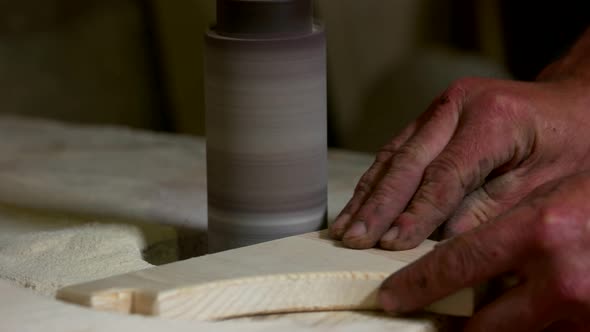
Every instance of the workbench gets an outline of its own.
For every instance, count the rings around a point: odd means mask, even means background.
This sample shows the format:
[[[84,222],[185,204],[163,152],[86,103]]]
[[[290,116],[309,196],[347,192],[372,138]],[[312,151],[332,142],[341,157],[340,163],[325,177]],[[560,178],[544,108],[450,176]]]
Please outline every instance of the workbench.
[[[51,298],[60,287],[139,270],[158,264],[174,261],[180,255],[205,253],[206,219],[205,143],[203,138],[149,132],[124,128],[75,125],[36,119],[0,117],[0,280],[1,294],[13,294],[16,304],[0,301],[0,317],[10,317],[0,323],[0,331],[17,326],[22,318],[22,330],[38,328],[50,315],[57,330],[59,323],[56,317],[78,315],[76,319],[64,325],[64,331],[73,330],[85,325],[91,331],[105,331],[114,325],[142,327],[151,326],[144,331],[154,331],[166,324],[154,323],[154,319],[126,317],[97,313],[57,302]],[[273,326],[295,330],[305,327],[359,329],[415,331],[436,331],[440,322],[432,316],[417,317],[412,319],[393,319],[377,313],[333,312],[242,319],[216,325],[222,332],[224,324],[246,330],[264,330]],[[329,220],[333,220],[349,198],[358,179],[372,162],[370,155],[332,149],[329,154]],[[168,330],[185,331],[190,323],[173,323]],[[18,286],[38,293],[33,295]],[[35,313],[38,307],[44,314]],[[187,250],[186,241],[192,245]]]

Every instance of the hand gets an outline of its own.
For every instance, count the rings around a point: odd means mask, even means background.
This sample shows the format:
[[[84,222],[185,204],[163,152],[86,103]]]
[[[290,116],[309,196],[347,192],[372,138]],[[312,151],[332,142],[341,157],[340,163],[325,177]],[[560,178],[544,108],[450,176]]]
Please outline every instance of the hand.
[[[351,248],[368,248],[379,244],[384,249],[401,250],[415,247],[446,221],[443,230],[445,237],[457,235],[486,222],[514,206],[540,184],[590,168],[590,88],[579,80],[565,80],[546,82],[523,82],[470,78],[458,81],[439,97],[419,119],[404,130],[379,152],[373,165],[360,180],[352,198],[330,229],[332,236]]]
[[[380,302],[385,310],[392,313],[411,312],[460,289],[477,285],[491,278],[510,273],[515,275],[520,282],[496,300],[485,306],[467,323],[466,331],[526,331],[530,332],[543,331],[588,331],[590,318],[590,171],[561,180],[548,183],[535,191],[526,199],[509,212],[484,225],[445,242],[417,261],[394,274],[385,281],[379,293]]]

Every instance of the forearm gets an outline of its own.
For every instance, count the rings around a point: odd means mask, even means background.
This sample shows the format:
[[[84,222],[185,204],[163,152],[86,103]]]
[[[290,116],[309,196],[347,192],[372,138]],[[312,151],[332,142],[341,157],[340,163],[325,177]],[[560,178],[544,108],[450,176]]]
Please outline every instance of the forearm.
[[[587,28],[586,30],[578,40],[566,54],[561,58],[548,66],[538,75],[537,80],[542,81],[551,81],[571,79],[578,80],[588,84],[590,84],[590,28]]]

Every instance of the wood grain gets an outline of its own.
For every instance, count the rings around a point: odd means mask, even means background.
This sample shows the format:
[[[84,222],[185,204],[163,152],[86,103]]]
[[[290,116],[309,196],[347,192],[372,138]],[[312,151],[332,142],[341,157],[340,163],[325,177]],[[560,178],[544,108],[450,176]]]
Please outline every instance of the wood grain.
[[[58,294],[59,299],[92,307],[101,310],[194,320],[213,320],[261,314],[337,310],[377,310],[376,291],[384,278],[431,250],[434,242],[427,242],[415,249],[402,252],[393,252],[374,249],[359,251],[341,247],[339,243],[326,238],[325,232],[316,232],[223,252],[62,289]],[[428,311],[450,315],[470,316],[474,309],[474,293],[472,289],[466,289],[436,303],[427,308]]]
[[[378,313],[360,312],[334,312],[304,313],[281,316],[266,316],[217,322],[174,321],[140,316],[130,316],[97,311],[71,305],[36,295],[27,290],[15,287],[0,280],[0,293],[3,299],[0,303],[0,331],[36,332],[43,331],[78,332],[126,332],[130,331],[157,332],[165,331],[174,332],[189,332],[200,331],[223,332],[231,331],[256,332],[335,331],[361,331],[384,332],[394,331],[405,332],[422,332],[453,331],[447,319],[442,319],[427,315],[417,316],[410,318],[392,318]]]

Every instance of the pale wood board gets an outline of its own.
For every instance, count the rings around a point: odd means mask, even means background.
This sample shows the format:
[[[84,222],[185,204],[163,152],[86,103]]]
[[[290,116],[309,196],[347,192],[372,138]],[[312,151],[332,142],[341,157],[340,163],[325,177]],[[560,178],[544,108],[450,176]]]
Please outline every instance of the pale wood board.
[[[53,300],[34,294],[28,290],[18,288],[0,280],[0,293],[2,297],[0,304],[0,331],[37,332],[41,331],[48,332],[126,332],[131,331],[154,332],[189,332],[200,331],[223,332],[235,331],[244,332],[269,332],[284,331],[288,332],[309,331],[362,331],[387,332],[391,331],[410,332],[435,332],[451,326],[447,323],[428,316],[405,319],[391,319],[382,315],[359,312],[345,312],[298,314],[293,317],[275,317],[271,320],[264,318],[253,321],[242,319],[234,321],[208,322],[175,321],[139,316],[131,316],[95,311]]]
[[[360,251],[344,248],[338,242],[328,239],[325,231],[306,234],[196,258],[66,288],[58,292],[59,299],[103,310],[191,320],[212,320],[260,314],[336,310],[378,310],[376,291],[384,278],[433,249],[434,242],[428,241],[417,248],[409,251],[395,252],[373,249]],[[475,296],[472,289],[465,289],[428,307],[427,311],[467,317],[473,313]]]

